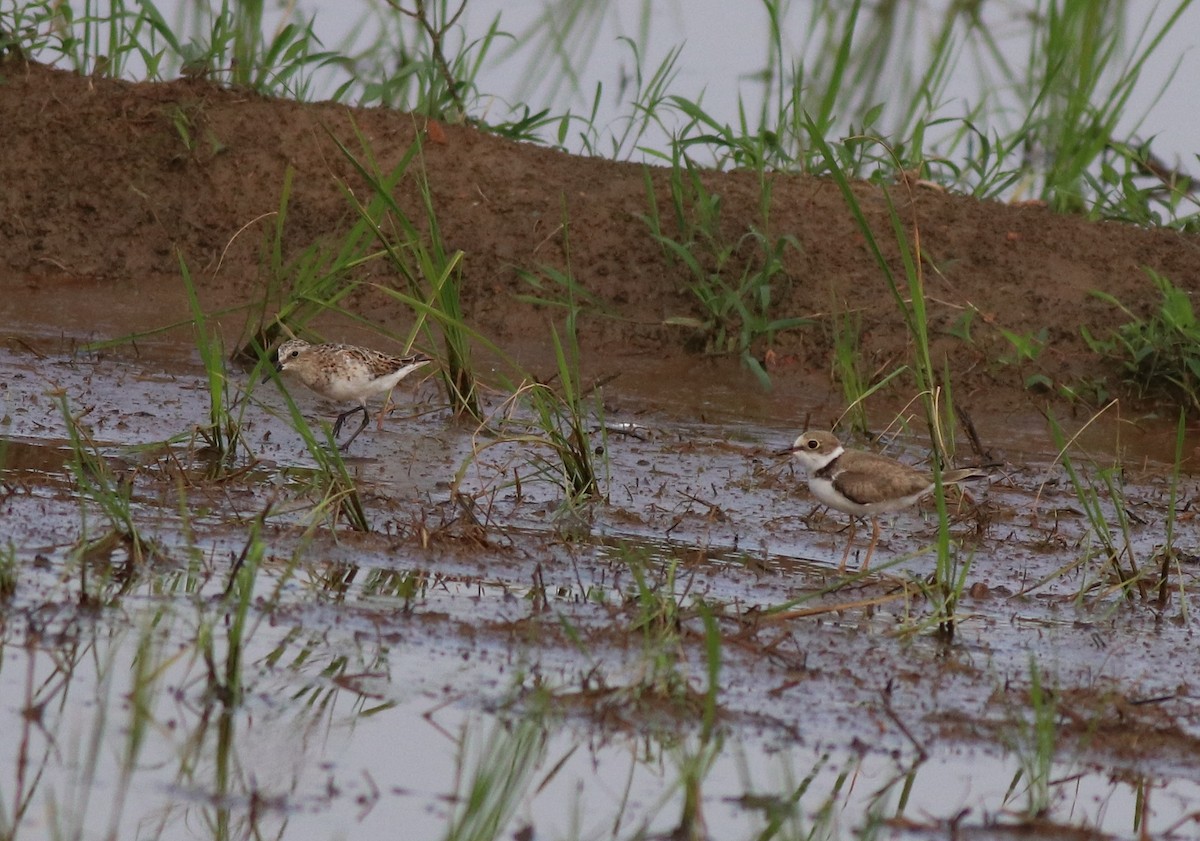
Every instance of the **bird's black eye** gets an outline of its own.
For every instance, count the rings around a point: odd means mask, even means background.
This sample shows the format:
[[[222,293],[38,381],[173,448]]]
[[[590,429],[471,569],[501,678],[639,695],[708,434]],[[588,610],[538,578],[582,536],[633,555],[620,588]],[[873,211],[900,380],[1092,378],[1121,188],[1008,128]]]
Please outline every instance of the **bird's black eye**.
[[[295,358],[299,356],[299,351],[297,350],[293,350],[289,355],[291,358]]]
[[[810,439],[804,444],[810,449],[817,449],[819,445],[818,441],[814,439]]]

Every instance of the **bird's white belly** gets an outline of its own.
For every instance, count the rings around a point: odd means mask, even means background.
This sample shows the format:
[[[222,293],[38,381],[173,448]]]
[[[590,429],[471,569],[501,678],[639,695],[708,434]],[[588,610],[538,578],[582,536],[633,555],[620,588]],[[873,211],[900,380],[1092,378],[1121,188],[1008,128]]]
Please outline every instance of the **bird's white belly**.
[[[339,402],[362,401],[376,392],[372,378],[368,375],[352,374],[330,382],[325,389],[325,394],[330,398]]]
[[[833,483],[830,479],[819,477],[811,477],[808,483],[811,492],[820,502],[836,510],[855,516],[873,516],[878,514],[899,511],[916,503],[927,491],[922,491],[905,497],[888,499],[865,503],[856,502],[840,495],[835,489]]]

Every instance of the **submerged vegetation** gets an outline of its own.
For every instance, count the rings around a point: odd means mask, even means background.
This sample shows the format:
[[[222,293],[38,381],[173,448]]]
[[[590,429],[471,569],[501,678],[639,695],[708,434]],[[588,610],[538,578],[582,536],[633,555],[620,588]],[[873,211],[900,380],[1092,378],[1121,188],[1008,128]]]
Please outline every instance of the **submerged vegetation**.
[[[1091,762],[1129,756],[1122,741],[1191,727],[1188,711],[1162,712],[1194,670],[1188,654],[1195,540],[1186,470],[1187,413],[1179,413],[1169,476],[1144,478],[1121,449],[1096,457],[1083,438],[1107,408],[1072,430],[1047,411],[1056,458],[990,465],[937,340],[969,349],[976,315],[1006,345],[997,365],[1032,364],[1053,345],[1045,333],[1006,330],[971,305],[942,336],[932,314],[939,255],[927,251],[914,191],[946,188],[980,197],[1035,198],[1060,212],[1193,229],[1198,217],[1186,175],[1168,171],[1133,133],[1119,134],[1146,67],[1191,2],[1163,3],[1129,44],[1124,23],[1138,13],[1117,0],[1034,1],[1022,21],[1028,44],[1019,61],[1000,47],[985,4],[947,3],[924,49],[910,52],[920,4],[765,0],[764,64],[745,76],[731,111],[682,90],[684,45],[645,65],[652,9],[620,48],[632,63],[616,101],[599,81],[582,111],[558,97],[587,95],[583,68],[601,6],[554,4],[512,34],[504,17],[464,0],[393,0],[364,6],[340,45],[295,6],[280,14],[260,1],[185,5],[178,22],[154,4],[37,2],[0,5],[0,54],[64,63],[91,77],[200,78],[272,95],[407,109],[416,138],[386,163],[367,131],[325,135],[350,176],[338,179],[346,230],[294,246],[293,168],[263,219],[258,295],[237,332],[204,306],[189,254],[178,253],[198,369],[175,403],[141,395],[98,412],[87,383],[123,371],[144,340],[179,324],[90,343],[116,353],[81,370],[13,376],[0,393],[18,408],[0,413],[0,501],[12,533],[0,536],[0,664],[4,669],[0,837],[392,837],[399,825],[416,838],[869,838],[897,825],[944,836],[998,815],[1024,830],[1069,827],[1150,835],[1195,815],[1188,782],[1129,764],[1092,774],[1079,758],[1099,731],[1122,730]],[[555,251],[512,256],[544,323],[553,362],[545,371],[478,327],[464,303],[464,267],[474,256],[447,238],[425,163],[442,123],[469,122],[500,136],[647,162],[639,226],[663,265],[682,268],[681,310],[656,314],[655,329],[688,330],[698,351],[741,359],[754,395],[772,383],[769,355],[780,340],[826,329],[849,428],[866,434],[874,397],[905,395],[903,457],[927,453],[937,487],[927,525],[915,511],[884,539],[894,558],[858,575],[832,576],[819,527],[783,465],[765,460],[779,432],[725,423],[727,395],[695,401],[712,415],[661,428],[640,410],[609,402],[578,338],[581,322],[613,317],[575,275],[571,217],[529,219]],[[421,347],[439,363],[401,427],[410,451],[379,444],[386,458],[343,457],[327,428],[286,390],[261,385],[279,340],[348,323],[400,348]],[[844,204],[875,270],[872,286],[907,332],[904,354],[865,360],[861,316],[833,297],[825,312],[784,312],[791,289],[819,284],[776,206],[775,179],[792,172],[820,176]],[[1162,303],[1155,313],[1101,294],[1129,323],[1087,341],[1147,397],[1164,391],[1200,409],[1199,330],[1187,291],[1150,271]],[[952,507],[940,478],[957,458],[995,467],[995,485]],[[170,138],[188,157],[223,146],[194,112],[169,109]],[[499,105],[485,85],[532,44],[540,65],[531,64],[516,102]],[[754,201],[735,212],[706,167],[730,170],[753,185]],[[998,82],[964,107],[949,86],[972,63]],[[1117,686],[1125,644],[1148,660],[1136,692]],[[404,308],[403,329],[360,304],[367,293]],[[965,779],[980,811],[962,812],[944,778]],[[1096,809],[1086,785],[1066,794],[1063,771],[1109,792]],[[1062,664],[1029,647],[1030,626],[1043,646],[1063,645]],[[874,182],[882,214],[868,214],[860,178]],[[1176,814],[1147,795],[1182,789]],[[954,716],[971,722],[969,738],[938,727]],[[1008,790],[975,785],[978,763]],[[1124,642],[1154,624],[1156,645]]]

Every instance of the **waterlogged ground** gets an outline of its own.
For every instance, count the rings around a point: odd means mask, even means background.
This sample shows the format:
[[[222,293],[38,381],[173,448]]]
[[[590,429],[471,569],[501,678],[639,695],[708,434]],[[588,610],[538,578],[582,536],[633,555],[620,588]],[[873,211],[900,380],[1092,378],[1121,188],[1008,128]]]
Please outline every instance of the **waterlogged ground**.
[[[32,326],[0,348],[4,531],[14,588],[5,603],[0,669],[0,816],[5,837],[304,838],[466,837],[481,826],[506,826],[500,837],[854,837],[873,826],[885,838],[1010,837],[1020,828],[1042,837],[1193,837],[1200,829],[1200,711],[1196,702],[1194,477],[1173,478],[1175,424],[1104,416],[1084,429],[1068,451],[1083,483],[1100,491],[1081,500],[1042,418],[1014,414],[975,420],[995,462],[992,480],[951,501],[951,536],[964,582],[953,638],[936,633],[931,575],[938,527],[930,505],[890,519],[868,575],[837,576],[845,518],[816,507],[794,469],[770,456],[797,432],[782,416],[791,396],[747,394],[738,368],[633,364],[606,388],[594,428],[609,501],[566,508],[536,447],[502,443],[450,417],[432,380],[399,389],[397,411],[357,439],[339,485],[304,446],[279,387],[229,368],[248,451],[223,470],[200,452],[210,404],[203,369],[186,332],[94,353]],[[318,432],[334,409],[296,387],[295,404]],[[888,453],[918,463],[928,451],[918,434],[893,436]],[[1168,522],[1177,548],[1164,592],[1157,585]],[[357,492],[370,531],[346,524],[347,490]],[[1122,587],[1100,548],[1111,539],[1130,583]],[[1093,501],[1110,529],[1102,540],[1085,511]],[[508,395],[493,393],[486,402],[499,419]],[[1062,419],[1069,436],[1087,419]]]
[[[0,65],[0,255],[0,596],[0,836],[7,838],[698,838],[1195,837],[1200,834],[1200,716],[1192,610],[1197,590],[1196,429],[1177,439],[1173,410],[1151,417],[1123,402],[1094,414],[1122,389],[1117,366],[1093,354],[1079,327],[1099,337],[1162,306],[1147,268],[1187,289],[1200,270],[1195,237],[895,185],[854,184],[868,224],[890,237],[893,205],[922,252],[933,352],[979,440],[953,429],[962,464],[990,463],[992,479],[948,500],[958,590],[953,637],[937,631],[942,592],[930,583],[939,528],[931,505],[890,518],[868,574],[838,574],[846,518],[815,507],[795,469],[771,456],[807,425],[830,425],[845,409],[835,358],[849,346],[865,383],[901,372],[868,406],[871,428],[890,433],[873,446],[915,464],[929,456],[927,431],[912,418],[911,335],[839,190],[820,177],[772,174],[770,236],[789,238],[766,317],[803,318],[802,327],[756,337],[750,352],[772,375],[769,392],[735,359],[706,357],[694,277],[649,234],[647,213],[671,214],[668,171],[565,154],[391,111],[278,101],[193,80],[145,86],[64,73],[11,56]],[[422,138],[421,166],[448,254],[460,250],[464,320],[544,381],[555,384],[550,325],[563,332],[564,271],[578,297],[584,380],[604,383],[588,420],[607,499],[566,507],[552,452],[517,436],[530,411],[483,362],[490,432],[451,418],[436,380],[403,384],[396,413],[361,434],[343,464],[307,444],[298,423],[320,436],[338,409],[229,364],[227,397],[244,443],[222,464],[199,431],[211,424],[209,384],[198,354],[181,265],[229,350],[293,295],[304,268],[343,252],[367,185],[336,143],[389,171]],[[384,292],[406,283],[381,260],[354,262],[353,292],[311,323],[329,338],[395,349],[414,314]],[[721,200],[720,241],[741,242],[761,225],[762,184],[752,172],[705,173],[705,188]],[[418,180],[409,172],[396,200],[427,231]]]

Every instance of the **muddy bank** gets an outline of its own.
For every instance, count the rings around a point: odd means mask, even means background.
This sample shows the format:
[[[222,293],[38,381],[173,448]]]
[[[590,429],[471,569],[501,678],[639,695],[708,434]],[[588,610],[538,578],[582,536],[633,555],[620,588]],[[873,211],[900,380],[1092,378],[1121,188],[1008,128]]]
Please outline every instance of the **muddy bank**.
[[[562,292],[533,289],[521,273],[568,267],[588,298],[580,321],[589,362],[646,354],[703,365],[701,337],[689,326],[665,326],[667,319],[707,319],[688,286],[695,279],[649,235],[645,179],[649,173],[671,236],[666,170],[574,157],[459,126],[426,127],[408,114],[269,99],[192,80],[142,85],[80,76],[8,58],[0,70],[0,141],[9,152],[0,161],[0,249],[5,256],[3,315],[74,297],[148,295],[158,300],[163,322],[186,317],[177,250],[186,257],[206,306],[213,310],[262,301],[273,278],[268,259],[289,171],[292,175],[279,248],[285,263],[316,242],[338,242],[357,218],[342,190],[365,188],[333,138],[364,154],[359,132],[384,171],[396,164],[420,132],[425,141],[420,161],[396,192],[412,219],[422,218],[415,172],[425,173],[446,245],[462,251],[466,318],[500,343],[548,342],[548,323],[559,311],[529,303],[520,296],[554,297]],[[1116,377],[1084,347],[1080,325],[1102,336],[1124,317],[1090,294],[1098,289],[1147,314],[1159,300],[1143,269],[1153,269],[1187,288],[1200,273],[1200,249],[1194,236],[1056,215],[1037,207],[1012,207],[895,183],[888,188],[922,248],[936,360],[948,363],[956,389],[982,411],[1046,398],[1023,385],[1033,375],[1092,394],[1088,383]],[[837,317],[849,313],[858,325],[863,375],[881,377],[908,359],[910,340],[880,273],[838,190],[825,178],[774,174],[769,237],[793,236],[772,289],[771,317],[812,317],[811,326],[757,338],[752,348],[779,386],[829,381]],[[731,243],[758,224],[758,186],[752,173],[706,173],[703,184],[721,199],[720,231]],[[398,329],[410,319],[396,302],[378,293],[361,290],[348,306],[388,329]],[[892,237],[880,188],[860,183],[855,191],[885,250]],[[1000,330],[1036,340],[1037,358],[1023,360]],[[396,286],[399,280],[376,262],[362,279]],[[353,326],[324,322],[340,340]],[[733,262],[742,267],[755,259],[745,250]]]

